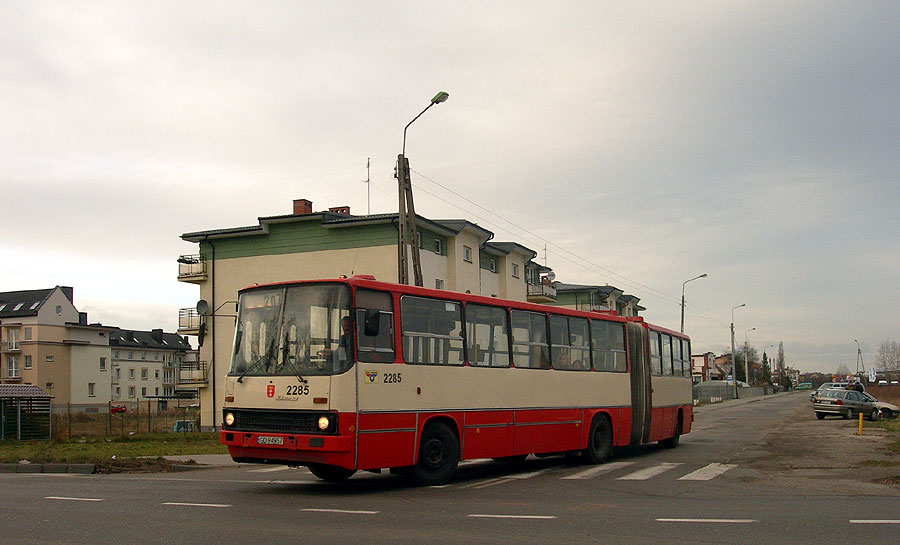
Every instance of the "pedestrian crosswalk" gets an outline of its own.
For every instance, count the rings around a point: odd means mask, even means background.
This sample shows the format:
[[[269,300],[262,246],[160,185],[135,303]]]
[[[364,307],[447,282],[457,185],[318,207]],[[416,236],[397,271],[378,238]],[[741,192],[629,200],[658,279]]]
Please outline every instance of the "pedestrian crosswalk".
[[[709,481],[738,466],[734,464],[712,463],[698,468],[679,462],[663,462],[647,465],[631,461],[614,461],[582,469],[569,467],[561,468],[549,467],[537,470],[524,470],[520,472],[501,475],[455,484],[459,487],[478,489],[548,475],[565,481],[598,479],[606,475],[610,480],[623,481],[645,481],[664,475],[688,471],[673,479],[679,481]],[[290,470],[310,473],[304,468],[297,469],[282,465],[275,465],[259,468],[247,469],[248,473],[266,474]],[[486,460],[470,460],[461,463],[461,466],[474,466],[480,463],[491,463]],[[309,474],[310,480],[317,480]]]

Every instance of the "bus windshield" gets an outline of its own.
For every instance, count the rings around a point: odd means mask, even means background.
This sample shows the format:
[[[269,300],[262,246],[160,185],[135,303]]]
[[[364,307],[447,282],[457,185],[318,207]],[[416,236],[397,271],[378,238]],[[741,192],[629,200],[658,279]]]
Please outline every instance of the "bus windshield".
[[[238,316],[231,367],[228,375],[247,376],[284,376],[329,375],[343,373],[352,367],[352,329],[350,320],[350,294],[348,286],[339,284],[313,284],[309,285],[272,287],[246,291],[240,295]]]

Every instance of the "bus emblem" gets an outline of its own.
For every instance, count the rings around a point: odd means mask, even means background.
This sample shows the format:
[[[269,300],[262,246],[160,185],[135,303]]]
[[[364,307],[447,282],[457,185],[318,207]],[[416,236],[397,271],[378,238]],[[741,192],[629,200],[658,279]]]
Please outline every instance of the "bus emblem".
[[[275,393],[275,385],[269,384],[271,385],[267,385],[267,397],[269,398],[273,398]]]
[[[365,372],[366,378],[369,383],[377,383],[378,376],[378,372],[368,371],[369,372]]]

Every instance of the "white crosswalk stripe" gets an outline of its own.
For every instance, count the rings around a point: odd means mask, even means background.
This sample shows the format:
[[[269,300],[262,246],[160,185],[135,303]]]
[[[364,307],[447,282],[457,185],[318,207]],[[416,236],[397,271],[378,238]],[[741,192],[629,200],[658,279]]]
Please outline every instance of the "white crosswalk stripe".
[[[613,462],[599,465],[575,474],[564,477],[561,479],[568,480],[588,479],[598,475],[615,471],[634,464],[634,462],[623,462]]]
[[[711,463],[711,464],[697,470],[679,478],[678,480],[697,481],[702,481],[709,480],[716,477],[737,466],[732,464]]]
[[[643,469],[618,478],[617,480],[646,480],[673,469],[681,465],[681,463],[664,462],[655,466]]]

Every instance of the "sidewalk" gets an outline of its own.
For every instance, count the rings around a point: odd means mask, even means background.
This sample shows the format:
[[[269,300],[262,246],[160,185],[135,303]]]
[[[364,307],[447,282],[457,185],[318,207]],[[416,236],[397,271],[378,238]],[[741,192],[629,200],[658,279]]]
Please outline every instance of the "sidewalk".
[[[784,396],[797,394],[798,392],[802,393],[802,391],[793,390],[795,391],[783,392],[769,395],[735,399],[731,399],[716,403],[711,403],[693,407],[693,413],[703,412],[706,410],[736,406]]]

